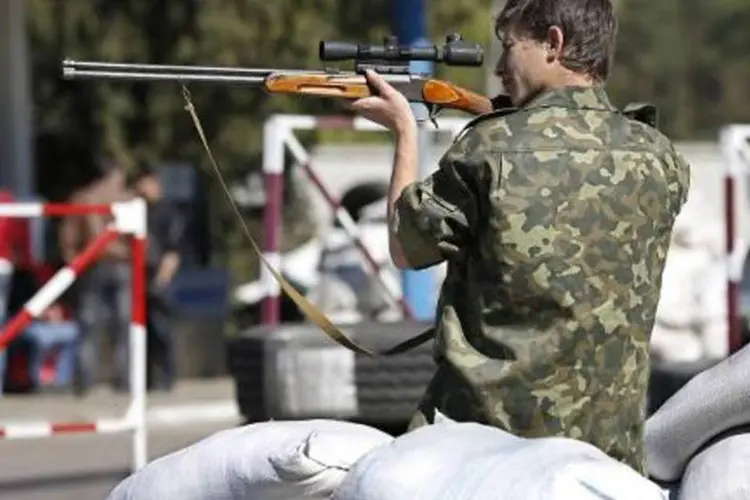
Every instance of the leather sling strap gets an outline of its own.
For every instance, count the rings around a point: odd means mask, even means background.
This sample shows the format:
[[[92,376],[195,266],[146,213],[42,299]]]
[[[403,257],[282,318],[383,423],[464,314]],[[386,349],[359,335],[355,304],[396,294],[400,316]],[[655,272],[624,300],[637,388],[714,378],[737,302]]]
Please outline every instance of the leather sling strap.
[[[434,335],[434,328],[429,329],[394,346],[384,350],[377,350],[369,349],[357,343],[345,334],[330,321],[328,317],[310,302],[273,267],[265,257],[260,247],[253,237],[239,210],[223,177],[220,167],[213,154],[208,142],[188,89],[183,85],[182,90],[186,105],[185,109],[190,115],[213,169],[215,175],[232,209],[237,217],[254,253],[279,284],[281,288],[293,301],[308,320],[320,328],[331,339],[342,346],[355,352],[371,356],[389,356],[403,353],[416,347],[430,340]]]

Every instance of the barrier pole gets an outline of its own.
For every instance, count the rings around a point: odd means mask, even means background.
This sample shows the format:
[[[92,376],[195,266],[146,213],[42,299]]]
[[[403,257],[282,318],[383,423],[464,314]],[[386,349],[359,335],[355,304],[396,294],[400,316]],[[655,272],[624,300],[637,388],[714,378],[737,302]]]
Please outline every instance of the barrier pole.
[[[132,394],[132,404],[127,416],[133,428],[132,445],[132,471],[138,471],[148,463],[146,414],[147,356],[147,307],[146,303],[147,289],[146,279],[147,211],[146,202],[139,198],[120,204],[116,204],[114,210],[116,223],[121,232],[130,234],[131,258],[131,322],[129,327],[130,363],[129,377]]]
[[[377,280],[390,300],[400,306],[406,318],[417,316],[405,299],[403,293],[386,283],[386,272],[373,257],[372,253],[364,244],[354,221],[338,202],[332,191],[323,181],[323,176],[315,172],[311,157],[294,134],[296,130],[349,130],[375,132],[386,131],[384,127],[361,117],[296,115],[289,114],[277,114],[267,120],[264,127],[263,169],[265,178],[264,237],[263,249],[266,258],[278,271],[283,267],[280,251],[280,236],[282,231],[283,183],[284,158],[287,151],[300,163],[307,176],[326,200],[340,223],[364,258],[365,270]],[[261,265],[261,281],[263,288],[261,323],[265,325],[279,324],[280,318],[280,287],[271,274]],[[427,129],[423,131],[449,131],[455,138],[471,120],[457,117],[437,118],[438,130]],[[428,297],[427,302],[433,301]],[[423,153],[423,160],[427,160]]]
[[[727,345],[728,355],[733,353],[743,347],[742,328],[741,324],[742,314],[740,307],[740,288],[742,280],[745,257],[745,245],[740,235],[736,216],[738,196],[737,190],[742,177],[747,175],[747,166],[750,161],[746,154],[749,148],[748,143],[750,136],[750,125],[731,125],[723,128],[720,134],[720,141],[724,162],[724,205],[726,262],[728,277],[726,294],[727,306]]]

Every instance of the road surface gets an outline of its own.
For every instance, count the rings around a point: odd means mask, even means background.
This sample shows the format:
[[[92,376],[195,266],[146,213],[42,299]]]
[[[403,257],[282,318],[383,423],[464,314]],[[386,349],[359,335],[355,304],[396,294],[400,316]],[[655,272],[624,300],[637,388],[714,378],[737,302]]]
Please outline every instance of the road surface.
[[[103,500],[117,483],[128,474],[131,461],[129,434],[100,436],[96,435],[62,436],[45,439],[21,440],[0,440],[0,500]],[[231,382],[227,380],[205,382],[185,382],[172,394],[156,394],[149,398],[149,456],[151,460],[169,452],[175,451],[217,431],[239,424],[240,420],[234,405]],[[80,401],[71,395],[12,397],[0,398],[0,419],[3,423],[117,416],[127,405],[127,397],[102,390]]]

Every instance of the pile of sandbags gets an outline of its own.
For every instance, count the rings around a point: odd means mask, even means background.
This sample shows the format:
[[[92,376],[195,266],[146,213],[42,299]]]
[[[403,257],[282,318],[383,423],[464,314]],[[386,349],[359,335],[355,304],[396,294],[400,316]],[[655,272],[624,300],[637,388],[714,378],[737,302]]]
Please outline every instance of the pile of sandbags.
[[[370,451],[393,440],[391,436],[372,428],[352,423],[326,420],[274,421],[248,425],[219,432],[184,449],[157,459],[119,484],[109,496],[107,500],[145,500],[168,499],[191,500],[293,500],[299,498],[325,499],[330,497],[356,461]]]
[[[423,499],[428,500],[493,500],[540,499],[615,500],[635,498],[642,500],[665,500],[663,491],[628,467],[611,459],[592,446],[574,440],[558,438],[528,440],[515,437],[498,429],[473,423],[456,423],[445,419],[438,423],[395,438],[374,429],[351,423],[322,420],[260,423],[220,432],[180,451],[162,457],[126,479],[113,490],[107,500],[143,500],[170,498],[185,500],[285,500],[333,498],[337,500]]]
[[[138,500],[170,498],[185,500],[266,500],[310,498],[344,500],[382,500],[405,499],[440,500],[605,500],[667,500],[669,492],[588,443],[566,438],[522,439],[493,427],[472,423],[458,423],[438,415],[436,423],[395,438],[364,425],[326,420],[268,422],[222,431],[178,452],[160,458],[119,484],[108,500]],[[750,345],[722,362],[696,376],[648,419],[646,426],[646,448],[650,477],[655,481],[676,484],[675,500],[744,500],[750,496]]]

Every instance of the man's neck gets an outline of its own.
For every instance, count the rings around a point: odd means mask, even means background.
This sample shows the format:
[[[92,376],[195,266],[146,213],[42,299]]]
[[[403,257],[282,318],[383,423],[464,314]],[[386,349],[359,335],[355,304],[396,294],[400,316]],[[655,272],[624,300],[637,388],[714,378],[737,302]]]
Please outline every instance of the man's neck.
[[[523,108],[538,97],[543,94],[570,87],[575,87],[584,88],[593,87],[598,83],[587,75],[568,71],[564,71],[556,74],[550,77],[547,81],[542,83],[536,90],[528,95],[525,100],[517,105],[518,108]]]
[[[546,90],[552,90],[567,87],[592,87],[596,85],[596,81],[588,75],[569,71],[565,71],[558,74],[547,83]]]

